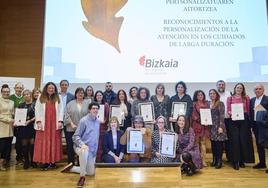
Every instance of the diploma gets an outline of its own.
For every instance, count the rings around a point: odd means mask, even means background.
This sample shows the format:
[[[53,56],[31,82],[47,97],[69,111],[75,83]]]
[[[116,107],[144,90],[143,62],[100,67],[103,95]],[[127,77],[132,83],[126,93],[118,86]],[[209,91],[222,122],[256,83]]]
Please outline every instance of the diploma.
[[[174,133],[169,132],[165,132],[161,134],[160,139],[160,144],[159,149],[161,157],[162,156],[173,158],[175,158],[176,152],[176,134]]]
[[[14,123],[16,126],[26,126],[25,123],[26,123],[27,113],[27,109],[23,108],[16,108],[15,112],[15,116]]]
[[[120,127],[121,126],[123,126],[124,113],[121,108],[120,105],[110,105],[110,120],[112,117],[116,117],[118,119]]]
[[[145,122],[154,122],[154,107],[152,102],[149,102],[145,103],[139,103],[139,109],[140,115],[143,117],[144,121]]]
[[[201,123],[203,125],[212,125],[212,122],[211,109],[200,109],[200,113]]]
[[[142,134],[141,130],[131,130],[128,132],[127,147],[127,153],[142,153],[143,155],[144,151],[144,146]]]
[[[185,102],[173,102],[172,105],[172,117],[173,119],[177,119],[179,115],[186,115],[187,103]]]
[[[244,120],[244,112],[243,103],[239,103],[235,104],[231,104],[231,110],[232,116],[232,120],[236,121],[237,120]]]
[[[98,105],[100,106],[98,112],[97,119],[102,122],[104,121],[104,105]]]

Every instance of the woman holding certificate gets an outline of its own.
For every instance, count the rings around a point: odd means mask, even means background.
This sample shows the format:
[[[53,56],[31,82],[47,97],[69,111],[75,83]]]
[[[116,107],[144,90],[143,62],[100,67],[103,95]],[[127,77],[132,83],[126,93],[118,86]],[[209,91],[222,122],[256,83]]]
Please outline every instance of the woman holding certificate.
[[[174,131],[176,128],[176,124],[178,115],[185,115],[188,121],[191,116],[193,109],[193,103],[191,98],[190,95],[186,94],[187,90],[186,84],[182,81],[181,81],[176,84],[175,89],[176,94],[175,95],[171,97],[170,102],[169,111],[170,109],[170,114],[169,121],[172,122]]]
[[[182,173],[185,173],[190,176],[197,170],[195,169],[201,169],[202,167],[202,161],[200,153],[199,148],[195,141],[195,136],[194,131],[190,126],[185,116],[181,115],[180,114],[177,120],[177,126],[176,131],[178,135],[177,150],[177,158],[179,158],[183,164],[181,167]]]
[[[102,151],[103,153],[102,147],[103,143],[102,145],[103,138],[102,138],[104,134],[107,130],[107,125],[109,118],[109,107],[108,103],[104,103],[103,92],[99,90],[95,92],[94,101],[98,103],[100,106],[98,113],[97,119],[98,118],[100,122],[99,138],[98,149],[97,153],[96,162],[101,162],[102,158]]]
[[[48,82],[44,87],[42,91],[41,95],[37,100],[35,106],[35,124],[36,134],[34,148],[34,152],[33,161],[43,164],[41,168],[43,170],[47,170],[50,168],[56,168],[56,162],[61,160],[63,158],[62,141],[61,130],[63,127],[63,116],[64,114],[62,102],[61,103],[56,85],[52,82]]]
[[[120,106],[121,116],[120,118],[121,122],[118,122],[121,124],[120,128],[123,132],[124,131],[129,127],[131,126],[131,104],[127,101],[127,97],[126,92],[122,89],[121,89],[117,92],[116,99],[110,104],[114,105],[118,105]],[[111,111],[110,114],[112,113]],[[111,114],[110,116],[112,116]],[[119,121],[119,118],[118,119]]]
[[[211,146],[213,158],[211,165],[218,169],[222,167],[222,160],[223,148],[224,144],[227,139],[227,136],[226,129],[224,121],[225,115],[225,108],[224,103],[220,101],[220,96],[218,92],[214,89],[210,89],[209,92],[209,96],[211,101],[209,101],[209,105],[211,110],[212,124],[210,131]]]
[[[155,95],[151,96],[151,98],[150,98],[154,105],[155,118],[159,118],[157,117],[162,116],[166,118],[166,120],[168,120],[170,112],[168,111],[169,109],[170,97],[167,95],[165,95],[165,88],[163,84],[160,83],[156,85],[155,91]]]
[[[120,130],[119,127],[119,122],[117,118],[112,116],[108,124],[108,130],[103,136],[103,162],[106,163],[120,163],[122,160],[124,156],[125,151],[125,147],[124,146],[120,144],[120,139],[123,134]]]
[[[174,157],[169,156],[171,157],[161,155],[162,152],[158,150],[160,150],[161,149],[160,144],[161,146],[161,141],[163,142],[163,139],[161,140],[161,135],[167,133],[172,133],[171,131],[167,129],[167,125],[165,117],[161,116],[159,116],[156,120],[156,126],[157,126],[156,130],[153,131],[152,138],[152,154],[151,163],[168,163],[172,162]],[[176,152],[176,144],[174,144],[173,147],[169,147],[171,151],[171,153]],[[172,145],[173,142],[168,143]],[[175,143],[175,137],[173,137]],[[175,134],[174,132],[173,134]]]
[[[127,146],[127,156],[128,162],[132,163],[145,162],[150,162],[151,156],[151,145],[152,147],[151,139],[152,133],[150,128],[144,128],[145,124],[142,116],[135,116],[133,120],[133,127],[128,127],[124,134],[123,135],[120,140],[120,143]]]
[[[249,122],[249,108],[250,100],[246,93],[244,85],[241,83],[237,83],[234,88],[233,95],[227,98],[227,112],[230,118],[232,118],[230,129],[232,143],[231,144],[232,160],[234,170],[239,170],[239,167],[245,168],[245,163],[254,163],[254,156],[252,138]]]
[[[7,84],[3,84],[1,88],[0,107],[0,171],[5,171],[6,169],[4,166],[8,156],[10,150],[11,150],[13,135],[13,125],[14,121],[13,117],[14,113],[14,102],[10,100],[9,99],[10,93],[10,89]]]
[[[155,121],[154,114],[154,110],[153,103],[149,100],[150,94],[148,88],[142,87],[140,87],[137,94],[137,100],[134,101],[131,107],[131,113],[132,117],[134,117],[138,115],[142,116],[145,124],[145,127],[149,128],[153,130],[153,125]]]
[[[68,163],[73,163],[74,165],[75,159],[75,153],[73,147],[73,142],[72,138],[79,123],[80,119],[82,119],[84,116],[88,114],[88,107],[90,103],[90,101],[88,100],[84,100],[84,97],[85,93],[83,88],[79,87],[75,90],[75,100],[70,101],[67,105],[66,108],[64,118],[64,125],[66,128],[65,137],[66,139],[67,149]]]
[[[28,169],[30,165],[30,163],[32,167],[36,167],[36,163],[33,162],[34,145],[35,131],[34,127],[35,117],[35,104],[32,102],[31,91],[27,89],[23,91],[23,95],[24,101],[23,103],[19,104],[19,109],[25,109],[27,112],[25,122],[26,120],[25,125],[22,125],[18,126],[18,136],[21,141],[24,161],[24,165],[23,167],[24,169]],[[29,160],[29,156],[30,154],[30,158]]]
[[[203,166],[205,167],[207,166],[206,161],[206,146],[209,141],[210,137],[210,132],[208,124],[204,125],[205,124],[201,124],[201,120],[200,109],[209,109],[209,106],[207,102],[205,97],[205,93],[201,90],[198,90],[194,92],[193,101],[193,111],[191,117],[192,127],[195,133],[195,140],[201,150],[201,153],[203,162]]]

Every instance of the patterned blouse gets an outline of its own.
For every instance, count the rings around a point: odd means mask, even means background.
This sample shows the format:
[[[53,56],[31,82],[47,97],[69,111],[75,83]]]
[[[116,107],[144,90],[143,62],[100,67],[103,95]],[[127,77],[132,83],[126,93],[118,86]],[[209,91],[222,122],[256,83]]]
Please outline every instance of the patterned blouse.
[[[153,131],[152,138],[152,154],[151,163],[169,163],[173,161],[173,158],[166,157],[162,156],[158,157],[155,155],[155,152],[159,152],[160,142],[160,135],[158,130],[154,130],[156,131]],[[169,130],[165,129],[165,132],[172,132]]]

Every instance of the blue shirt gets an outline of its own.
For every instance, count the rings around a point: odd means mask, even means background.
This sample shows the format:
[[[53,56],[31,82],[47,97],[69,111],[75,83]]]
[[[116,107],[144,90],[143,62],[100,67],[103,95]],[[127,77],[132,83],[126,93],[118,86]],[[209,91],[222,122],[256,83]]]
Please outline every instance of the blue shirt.
[[[85,116],[84,116],[79,122],[78,126],[73,136],[74,147],[80,147],[85,144],[86,145],[88,146],[89,150],[89,152],[91,152],[93,156],[96,156],[97,151],[98,147],[99,133],[100,124],[99,120],[95,117],[93,117],[89,114]]]

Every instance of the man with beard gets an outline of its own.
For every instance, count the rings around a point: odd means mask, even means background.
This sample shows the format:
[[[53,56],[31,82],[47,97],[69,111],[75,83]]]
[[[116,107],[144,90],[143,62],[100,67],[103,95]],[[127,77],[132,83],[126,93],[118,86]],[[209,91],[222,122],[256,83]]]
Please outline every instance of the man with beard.
[[[230,133],[231,119],[228,115],[227,110],[227,98],[232,95],[231,94],[230,92],[225,90],[226,84],[223,80],[218,80],[216,84],[217,90],[220,96],[220,101],[224,103],[225,109],[225,117],[224,121],[226,128],[226,129],[228,140],[225,141],[225,147],[226,157],[228,162],[231,161],[232,157],[231,148],[230,142],[231,143],[230,137]]]

